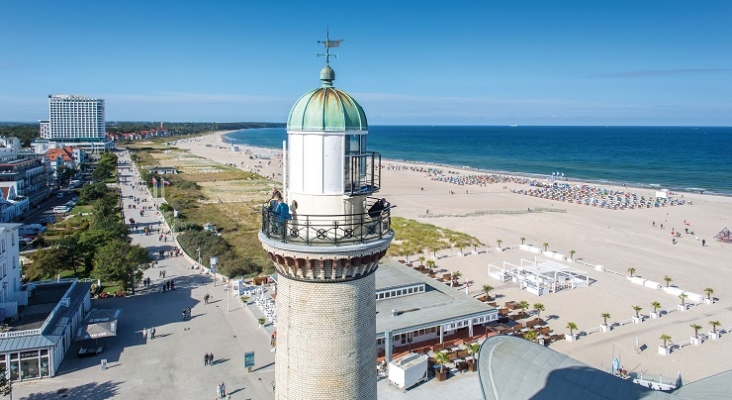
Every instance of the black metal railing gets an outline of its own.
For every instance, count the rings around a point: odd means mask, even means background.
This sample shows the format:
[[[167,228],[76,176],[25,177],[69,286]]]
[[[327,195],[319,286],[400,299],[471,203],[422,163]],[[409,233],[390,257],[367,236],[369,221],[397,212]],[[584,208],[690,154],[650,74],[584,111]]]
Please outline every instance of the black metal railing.
[[[347,154],[346,157],[347,170],[345,176],[344,186],[345,194],[349,196],[371,194],[379,191],[380,185],[381,157],[380,153],[374,152],[368,152],[357,154]]]
[[[334,215],[308,215],[296,214],[287,219],[265,206],[262,210],[262,222],[261,231],[267,238],[284,243],[291,243],[316,246],[328,246],[349,245],[379,241],[392,234],[390,212],[395,206],[391,205],[378,212],[367,212],[360,214]],[[368,198],[367,203],[367,210],[371,208],[376,199]]]

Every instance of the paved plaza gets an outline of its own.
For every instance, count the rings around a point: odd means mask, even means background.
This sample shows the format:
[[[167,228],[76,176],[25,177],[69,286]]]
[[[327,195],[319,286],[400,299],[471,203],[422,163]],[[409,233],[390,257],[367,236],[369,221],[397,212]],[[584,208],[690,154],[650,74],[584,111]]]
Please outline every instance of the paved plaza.
[[[257,326],[258,310],[253,306],[243,306],[236,297],[228,298],[228,290],[220,277],[215,286],[212,276],[192,267],[194,263],[185,256],[158,259],[158,266],[144,271],[153,283],[147,288],[137,284],[134,296],[92,300],[92,309],[122,309],[117,336],[98,340],[99,345],[104,345],[104,352],[95,357],[79,358],[75,355],[84,342],[74,343],[54,378],[30,381],[13,384],[13,398],[33,400],[66,398],[92,400],[111,399],[215,399],[217,385],[224,381],[229,399],[273,399],[274,355],[270,346],[271,326],[261,329]],[[120,176],[128,182],[121,184],[125,221],[134,218],[138,228],[148,225],[154,233],[147,236],[139,229],[132,234],[133,243],[143,245],[153,254],[174,249],[170,234],[167,241],[160,241],[156,228],[169,229],[154,210],[139,216],[140,205],[154,205],[146,187],[141,192],[137,184],[133,190],[131,185],[138,180],[128,168]],[[256,364],[250,373],[244,366],[244,354],[251,351],[256,353]],[[162,292],[161,281],[175,279],[175,290]],[[182,321],[182,309],[191,307],[191,321]],[[205,353],[212,353],[215,359],[212,366],[204,366]],[[132,196],[147,200],[132,209],[127,206],[133,204]],[[150,340],[144,332],[155,326],[155,338]],[[209,305],[203,303],[204,294],[212,295]],[[107,370],[101,368],[101,359],[107,359]],[[159,277],[162,270],[166,272],[165,280]],[[119,162],[129,162],[128,158],[121,157]]]

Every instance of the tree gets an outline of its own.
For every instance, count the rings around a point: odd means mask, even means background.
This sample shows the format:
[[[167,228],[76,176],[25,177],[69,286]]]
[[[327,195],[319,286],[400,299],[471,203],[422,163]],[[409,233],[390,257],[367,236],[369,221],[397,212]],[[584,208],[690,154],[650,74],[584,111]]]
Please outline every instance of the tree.
[[[33,262],[26,270],[26,274],[30,279],[53,278],[59,273],[64,270],[67,265],[62,252],[59,248],[51,248],[47,249],[39,250],[31,254],[30,258]]]
[[[541,318],[540,317],[541,312],[545,311],[545,306],[541,303],[535,303],[534,305],[533,303],[533,308],[537,313],[537,319]]]
[[[85,251],[84,246],[80,244],[78,238],[75,236],[66,236],[59,241],[58,247],[62,259],[66,261],[67,265],[71,267],[74,272],[74,276],[77,276],[77,268],[84,264],[84,255]]]
[[[459,284],[459,279],[462,275],[463,274],[459,271],[456,271],[452,273],[452,276],[454,280],[454,284],[455,283]],[[453,281],[451,279],[451,286],[453,285]]]
[[[442,352],[437,352],[435,355],[435,361],[439,366],[440,364],[440,373],[444,373],[444,366],[450,362],[449,358],[446,353]]]
[[[526,239],[525,237],[521,237],[520,240],[521,240],[521,244],[523,245]]]
[[[636,314],[636,318],[640,318],[639,312],[643,309],[642,307],[635,305],[637,306],[632,306],[632,308],[635,312]]]
[[[84,185],[80,190],[77,203],[80,205],[85,205],[92,204],[96,200],[103,198],[109,191],[104,182],[100,182],[98,183],[93,183],[88,185]]]
[[[657,301],[653,301],[651,304],[653,308],[654,311],[652,312],[656,313],[659,308],[661,308],[661,304]]]
[[[482,289],[485,294],[487,299],[491,299],[490,298],[489,292],[494,289],[492,286],[486,284],[482,286]]]
[[[524,334],[524,338],[527,340],[534,342],[535,342],[538,336],[537,332],[533,330],[529,330]]]
[[[714,292],[715,291],[711,288],[705,288],[704,290],[707,295],[707,299],[711,300],[711,296]]]
[[[631,278],[632,278],[636,271],[637,270],[633,267],[629,267],[631,268],[628,268],[628,272],[629,272]]]
[[[420,266],[423,266],[424,265],[425,257],[423,256],[419,256]]]
[[[607,319],[611,317],[612,316],[608,313],[602,313],[601,316],[603,319],[603,325],[607,325]]]
[[[716,328],[722,324],[718,321],[709,321],[709,323],[712,327],[713,331],[711,332],[714,334],[716,334]]]
[[[142,278],[143,271],[148,268],[151,260],[147,250],[137,245],[132,245],[125,241],[121,240],[114,240],[99,248],[97,254],[94,258],[94,270],[92,274],[93,277],[107,281],[120,282],[125,290],[129,289],[134,283],[134,281]]]
[[[517,307],[521,310],[521,314],[525,314],[525,312],[528,308],[529,310],[529,303],[526,301],[523,300],[518,303]]]
[[[0,394],[4,397],[10,395],[12,400],[12,381],[10,378],[10,370],[6,369],[5,365],[0,366]]]
[[[682,293],[678,295],[679,300],[680,298],[681,304],[679,305],[684,306],[685,306],[685,299],[689,297],[688,296],[686,293]]]
[[[669,287],[670,283],[673,279],[672,278],[668,276],[664,276],[664,278],[663,278],[666,283],[666,287]]]
[[[698,339],[698,331],[703,327],[697,324],[691,324],[690,326],[694,331],[694,338],[697,339]]]
[[[497,247],[498,248],[499,248],[500,250],[502,241],[501,239],[497,239],[496,241]]]
[[[662,334],[660,337],[661,340],[663,340],[663,346],[661,347],[666,348],[667,346],[667,341],[670,341],[671,339],[671,337],[670,336],[666,334]]]
[[[566,328],[570,330],[570,336],[573,336],[573,331],[576,329],[578,329],[577,325],[573,322],[568,322]]]
[[[431,273],[432,273],[435,266],[435,261],[433,260],[428,260],[426,263],[427,267]]]
[[[469,355],[474,357],[473,363],[474,361],[475,363],[475,358],[478,353],[480,348],[480,344],[476,343],[471,343],[467,345],[466,346],[466,350],[468,354]]]
[[[570,250],[570,256],[571,260],[574,260],[574,256],[576,253],[576,251],[574,250]]]
[[[549,244],[548,242],[545,242],[544,241],[543,246],[545,253],[548,249]]]

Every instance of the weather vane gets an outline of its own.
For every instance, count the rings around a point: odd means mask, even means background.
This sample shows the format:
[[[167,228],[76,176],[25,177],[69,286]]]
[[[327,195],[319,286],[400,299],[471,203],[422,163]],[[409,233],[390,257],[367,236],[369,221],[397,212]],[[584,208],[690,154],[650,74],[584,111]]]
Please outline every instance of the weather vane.
[[[345,39],[333,40],[329,40],[329,29],[327,29],[326,34],[326,41],[318,41],[318,43],[324,44],[326,52],[324,54],[320,53],[317,54],[318,57],[322,56],[326,56],[326,65],[330,64],[329,63],[329,56],[333,56],[337,58],[339,56],[336,54],[331,54],[329,50],[330,48],[339,47],[340,43]]]

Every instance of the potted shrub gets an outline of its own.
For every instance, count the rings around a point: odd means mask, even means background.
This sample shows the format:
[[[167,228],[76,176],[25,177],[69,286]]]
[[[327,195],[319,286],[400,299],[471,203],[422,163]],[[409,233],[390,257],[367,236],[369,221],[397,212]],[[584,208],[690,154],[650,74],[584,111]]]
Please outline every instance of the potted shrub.
[[[576,251],[574,250],[570,250],[569,252],[570,256],[570,260],[568,260],[574,262],[574,256],[576,253]]]
[[[497,245],[496,249],[498,252],[502,252],[504,250],[501,247],[502,240],[501,239],[497,239],[496,241],[496,245]]]
[[[492,299],[492,298],[489,294],[490,291],[494,289],[492,286],[486,284],[482,286],[482,289],[485,294],[486,298],[486,301],[491,301]]]
[[[609,325],[607,323],[607,319],[610,318],[611,315],[608,313],[602,313],[601,316],[603,319],[603,323],[600,327],[602,332],[609,332],[611,329]]]
[[[457,286],[460,286],[459,281],[460,277],[462,277],[462,273],[458,270],[459,271],[455,271],[452,275],[454,282],[451,282],[451,286],[453,286],[453,284]]]
[[[435,353],[435,361],[440,367],[439,371],[435,372],[435,377],[437,381],[442,381],[446,380],[448,371],[444,369],[444,366],[450,362],[448,357],[446,353],[442,352]]]
[[[525,311],[528,309],[529,309],[529,303],[526,301],[523,300],[518,303],[517,308],[519,308],[521,310],[519,314],[521,319],[526,317],[526,315]]]
[[[424,262],[426,258],[424,256],[420,256],[419,259],[420,263],[419,267],[424,267]]]
[[[653,308],[653,312],[650,313],[651,318],[656,319],[660,317],[660,313],[657,311],[661,306],[661,305],[658,301],[654,301],[650,304]]]
[[[663,278],[666,283],[666,287],[670,287],[670,283],[672,280],[672,278],[668,276],[664,276],[664,278]]]
[[[520,238],[522,246],[524,244],[526,239],[525,237],[522,237]]]
[[[539,320],[541,312],[545,311],[545,306],[541,303],[536,303],[533,305],[533,309],[536,311],[537,317],[536,319]]]
[[[544,242],[543,244],[544,252],[548,251],[549,242],[548,244],[548,242]]]
[[[260,328],[264,328],[265,322],[266,324],[266,319],[262,317],[261,318],[257,318],[259,319],[257,320]]]
[[[527,331],[524,335],[524,338],[532,342],[536,342],[536,340],[538,336],[537,332],[533,330],[529,330],[531,331]]]
[[[722,324],[718,321],[709,321],[709,323],[712,327],[712,332],[709,332],[709,335],[710,339],[715,340],[719,339],[720,335],[716,330],[716,328]]]
[[[469,355],[473,357],[473,359],[468,362],[468,366],[470,371],[473,372],[477,371],[477,355],[479,351],[480,347],[480,344],[476,343],[471,343],[466,346],[466,349]]]
[[[248,304],[248,303],[250,299],[250,297],[248,296],[241,296],[240,299],[244,305]]]
[[[659,346],[658,351],[659,354],[663,355],[667,355],[670,353],[670,349],[667,345],[667,341],[668,341],[672,340],[670,336],[666,334],[662,334],[660,337],[661,340],[663,340],[663,345]]]
[[[628,271],[630,275],[630,278],[633,278],[634,274],[635,274],[636,270],[634,267],[630,267],[629,269],[628,267]]]
[[[678,297],[681,301],[680,304],[678,306],[679,311],[683,311],[687,310],[687,306],[685,303],[685,299],[689,297],[688,296],[686,293],[682,293],[678,295]]]
[[[635,324],[641,323],[643,319],[642,318],[639,313],[643,308],[639,306],[634,306],[632,307],[636,314],[635,315],[633,318],[633,323],[637,323]]]
[[[575,341],[578,337],[572,332],[576,329],[578,329],[576,324],[573,322],[568,322],[566,328],[570,330],[570,334],[565,334],[565,340],[570,341]]]
[[[698,331],[703,327],[697,324],[691,324],[690,327],[694,330],[694,334],[695,335],[690,338],[693,345],[700,345],[703,341],[698,335]]]
[[[427,268],[429,269],[429,276],[432,278],[436,277],[435,276],[434,271],[435,265],[435,261],[433,260],[428,260],[426,264],[427,264]]]
[[[714,293],[714,290],[711,288],[705,288],[704,290],[707,295],[707,298],[703,301],[705,301],[705,304],[712,304],[714,303],[714,299],[710,296]]]

